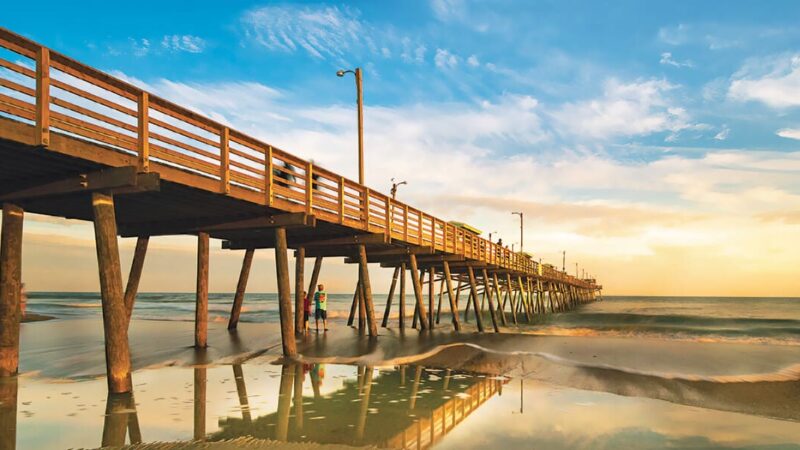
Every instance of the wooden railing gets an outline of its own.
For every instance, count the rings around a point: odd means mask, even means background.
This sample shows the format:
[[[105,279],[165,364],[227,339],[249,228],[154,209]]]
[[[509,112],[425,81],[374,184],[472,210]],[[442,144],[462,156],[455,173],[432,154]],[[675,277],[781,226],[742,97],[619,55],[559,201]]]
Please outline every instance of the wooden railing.
[[[424,449],[429,448],[439,441],[458,424],[465,419],[480,406],[501,389],[502,380],[486,378],[471,386],[460,397],[458,394],[439,407],[431,411],[429,417],[419,415],[414,424],[383,443],[382,447],[400,449]]]
[[[343,177],[199,114],[42,46],[0,27],[0,47],[6,50],[0,57],[0,115],[34,125],[37,145],[49,146],[51,131],[99,144],[109,151],[122,153],[134,157],[141,172],[170,168],[210,181],[214,191],[258,202],[268,207],[291,212],[307,212],[322,220],[374,233],[383,233],[389,238],[414,245],[418,245],[538,276],[590,288],[588,283],[547,267],[540,270],[538,263],[449,223]]]

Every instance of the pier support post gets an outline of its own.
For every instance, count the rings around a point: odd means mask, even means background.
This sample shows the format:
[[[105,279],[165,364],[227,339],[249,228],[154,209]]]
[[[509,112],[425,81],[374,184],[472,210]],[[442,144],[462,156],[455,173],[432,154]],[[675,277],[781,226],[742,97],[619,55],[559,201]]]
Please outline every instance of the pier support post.
[[[471,266],[467,266],[472,298],[472,303],[475,314],[477,326],[479,332],[483,332],[484,330],[478,299],[477,285],[475,277],[473,268]]]
[[[19,340],[21,313],[20,309],[21,291],[21,273],[22,239],[24,212],[21,208],[10,203],[4,203],[2,213],[2,234],[0,238],[0,377],[7,377],[15,375],[18,371],[19,351]]]
[[[292,318],[291,291],[289,277],[287,246],[286,229],[278,226],[275,230],[275,240],[276,244],[275,249],[276,273],[279,298],[279,313],[281,328],[283,355],[286,357],[293,358],[297,356],[296,343],[294,333],[294,324]]]
[[[494,332],[499,332],[499,328],[493,298],[493,292],[490,287],[490,283],[488,273],[486,269],[482,269],[482,276],[484,283],[484,288],[489,306],[489,310]]]
[[[355,313],[358,307],[359,297],[361,290],[360,284],[361,284],[360,278],[359,276],[354,293],[350,311],[347,323],[347,326],[352,326],[354,321]]]
[[[208,313],[208,287],[209,265],[209,237],[208,233],[200,232],[198,235],[197,260],[196,300],[195,323],[195,348],[207,348]]]
[[[140,281],[149,241],[149,236],[139,236],[137,240],[124,296],[124,301],[127,313],[127,319],[129,324],[131,318]]]
[[[229,330],[233,330],[237,329],[247,284],[254,255],[254,249],[246,249],[233,303],[227,329]]]
[[[377,325],[375,319],[375,313],[368,267],[367,256],[365,246],[363,244],[358,245],[359,261],[359,269],[361,281],[362,293],[362,303],[365,307],[366,312],[367,326],[369,330],[369,336],[373,337],[377,336]]]
[[[305,285],[304,279],[305,263],[305,247],[298,247],[295,254],[295,334],[302,334],[304,331],[304,299],[303,292]]]
[[[430,267],[428,276],[429,280],[428,291],[428,316],[427,318],[429,327],[431,330],[435,328],[434,318],[435,304],[435,285],[434,281],[435,277],[435,267]]]
[[[122,288],[122,280],[117,237],[117,232],[113,196],[101,193],[92,193],[92,201],[96,247],[101,291],[108,387],[111,393],[121,393],[130,392],[132,388],[130,355],[127,328],[128,323]]]
[[[449,263],[447,261],[443,261],[443,267],[444,277],[448,294],[453,324],[455,331],[460,331],[461,328],[458,315],[458,308],[455,295],[453,291],[451,275]]]
[[[405,330],[405,322],[406,308],[405,304],[406,288],[406,267],[405,263],[401,263],[400,270],[400,282],[399,305],[399,326],[401,330]]]
[[[526,286],[523,284],[523,280],[521,276],[518,276],[518,281],[520,288],[520,300],[523,304],[524,309],[526,314],[526,318],[528,323],[532,322],[532,315],[530,311],[530,306],[528,302],[528,298]]]
[[[313,302],[317,287],[323,259],[322,255],[315,258],[314,266],[312,272],[312,276],[307,290],[309,298],[309,300]]]
[[[499,288],[497,281],[497,277],[496,274],[492,274],[492,284],[495,296],[497,299],[497,304],[502,325],[507,327],[507,323],[502,305],[503,305]],[[488,276],[488,274],[485,270],[485,276]]]
[[[417,262],[416,255],[412,253],[409,256],[410,271],[415,295],[417,309],[419,318],[421,318],[420,323],[420,329],[423,330],[427,329],[427,325],[425,319],[426,314],[423,299],[422,284],[421,286],[420,274]]]
[[[400,269],[400,266],[394,268],[394,270],[389,292],[382,321],[382,327],[385,328],[387,327],[393,298],[397,283]]]

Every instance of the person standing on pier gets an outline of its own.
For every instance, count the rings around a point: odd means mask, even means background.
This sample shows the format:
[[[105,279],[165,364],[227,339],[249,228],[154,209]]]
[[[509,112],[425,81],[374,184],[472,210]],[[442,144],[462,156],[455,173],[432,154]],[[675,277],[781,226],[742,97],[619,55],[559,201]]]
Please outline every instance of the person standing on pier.
[[[316,331],[319,332],[319,323],[320,317],[323,321],[324,331],[328,331],[327,324],[327,294],[324,290],[324,284],[318,284],[318,290],[315,294],[314,298],[315,302],[315,321]]]

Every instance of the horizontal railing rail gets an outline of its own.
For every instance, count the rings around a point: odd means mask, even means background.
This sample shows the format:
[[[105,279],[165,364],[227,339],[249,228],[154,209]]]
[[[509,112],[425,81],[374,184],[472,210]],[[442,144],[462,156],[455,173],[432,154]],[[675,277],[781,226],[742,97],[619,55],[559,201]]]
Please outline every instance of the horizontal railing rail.
[[[548,267],[543,268],[531,259],[369,188],[220,123],[56,52],[5,29],[0,30],[0,102],[0,116],[15,119],[35,126],[37,145],[48,146],[51,131],[99,144],[111,151],[123,153],[135,158],[140,171],[149,171],[153,165],[178,169],[209,181],[219,193],[248,193],[266,206],[290,212],[306,212],[326,221],[373,233],[383,233],[390,239],[426,247],[547,279],[567,282],[576,286],[593,287],[589,283]]]

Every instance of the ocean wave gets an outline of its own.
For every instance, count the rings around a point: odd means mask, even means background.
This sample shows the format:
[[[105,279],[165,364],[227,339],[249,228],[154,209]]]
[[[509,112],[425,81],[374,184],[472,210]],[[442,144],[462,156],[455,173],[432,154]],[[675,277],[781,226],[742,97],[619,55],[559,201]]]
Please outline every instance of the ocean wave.
[[[610,327],[604,329],[598,328],[549,326],[523,332],[527,334],[546,336],[597,337],[630,338],[646,338],[705,343],[728,343],[800,346],[800,329],[743,330],[713,330],[683,329],[676,327],[671,330],[657,329],[625,329]]]
[[[800,381],[800,364],[795,364],[785,367],[774,372],[728,375],[706,375],[662,372],[641,370],[599,363],[586,363],[546,352],[514,351],[505,351],[488,348],[478,344],[472,343],[458,342],[460,343],[443,344],[421,353],[390,358],[384,358],[380,349],[370,354],[348,357],[309,357],[301,356],[297,358],[302,362],[312,363],[369,365],[376,367],[388,367],[400,365],[413,365],[425,360],[430,360],[443,353],[461,348],[476,350],[481,354],[508,358],[534,358],[558,365],[587,370],[597,369],[612,370],[629,374],[646,376],[670,380],[701,381],[724,384],[735,383],[776,382]]]

